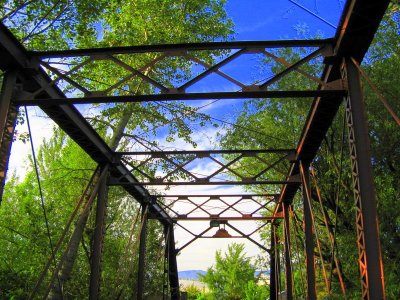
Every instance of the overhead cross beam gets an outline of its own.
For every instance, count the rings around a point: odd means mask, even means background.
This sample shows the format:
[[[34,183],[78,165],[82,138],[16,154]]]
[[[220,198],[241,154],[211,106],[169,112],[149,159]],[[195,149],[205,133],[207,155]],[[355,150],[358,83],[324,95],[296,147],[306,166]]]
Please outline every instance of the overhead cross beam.
[[[220,185],[281,184],[296,181],[296,178],[292,178],[287,181],[284,178],[288,165],[292,160],[295,155],[294,151],[290,149],[268,149],[264,150],[219,150],[197,151],[161,151],[139,152],[119,152],[118,155],[123,156],[126,163],[131,167],[130,171],[141,179],[136,184],[149,185]],[[207,174],[198,174],[193,168],[194,164],[207,164]],[[271,179],[265,178],[265,174],[273,171],[276,175],[277,179]],[[123,184],[118,178],[114,178],[110,183],[117,185]],[[232,175],[236,176],[240,180],[231,180]]]
[[[256,229],[249,233],[246,233],[239,229],[228,221],[241,221],[236,219],[231,220],[229,219],[223,219],[219,220],[220,225],[227,226],[240,235],[235,236],[227,235],[222,238],[244,238],[250,241],[265,251],[270,253],[270,250],[260,243],[253,238],[252,235],[259,231],[263,227],[271,223],[266,220],[258,220],[261,221],[265,221]],[[190,230],[185,226],[184,226],[179,223],[175,223],[180,227],[193,236],[194,237],[180,247],[175,250],[177,254],[195,241],[201,238],[219,238],[215,236],[209,236],[205,235],[214,227],[208,225],[204,230],[197,234]],[[204,220],[200,220],[194,219],[188,221],[206,221]]]
[[[169,195],[157,197],[160,205],[164,207],[174,221],[182,220],[185,221],[199,220],[208,221],[223,221],[234,220],[251,221],[260,220],[269,221],[277,217],[268,216],[266,212],[273,213],[273,208],[277,200],[277,195],[273,194],[258,195],[256,194],[245,194],[243,195],[195,195],[179,196]]]
[[[43,107],[47,106],[67,104],[82,104],[105,103],[132,103],[147,102],[187,100],[214,100],[218,99],[225,100],[252,99],[270,98],[273,99],[298,98],[298,101],[305,101],[306,98],[325,97],[327,100],[332,97],[342,97],[346,94],[344,90],[338,87],[338,89],[330,90],[305,90],[283,91],[261,91],[263,90],[255,91],[218,92],[202,93],[175,93],[148,95],[105,96],[99,96],[95,95],[90,97],[55,98],[47,99],[36,98],[32,99],[23,95],[15,101],[15,104],[27,106],[39,106]]]
[[[294,47],[315,47],[334,46],[334,39],[308,39],[306,40],[286,40],[264,41],[242,41],[220,42],[209,42],[205,43],[201,42],[193,43],[171,44],[150,45],[136,46],[129,46],[106,48],[78,49],[64,50],[34,51],[29,51],[28,53],[30,57],[41,59],[48,58],[71,57],[102,55],[129,54],[136,53],[164,52],[171,53],[183,53],[186,51],[196,51],[213,50],[230,49],[234,50],[241,49],[281,48]]]
[[[39,65],[52,79],[44,86],[36,90],[20,92],[17,104],[24,105],[39,105],[101,103],[136,102],[215,99],[272,98],[314,98],[320,96],[333,96],[344,95],[343,89],[339,87],[335,89],[328,87],[322,90],[304,90],[282,91],[274,89],[274,84],[292,72],[297,72],[309,80],[319,84],[324,84],[315,74],[310,74],[300,68],[319,56],[326,57],[332,54],[332,40],[319,40],[240,42],[223,42],[202,44],[196,43],[191,44],[157,45],[147,46],[73,50],[45,52],[30,52],[31,57],[37,61]],[[228,74],[221,69],[247,54],[253,55],[258,54],[271,62],[270,71],[274,73],[271,78],[245,83]],[[191,78],[184,78],[182,82],[164,83],[162,69],[158,68],[168,59],[179,59],[185,61],[185,67],[192,68],[196,66],[204,69],[199,73],[194,70]],[[197,92],[187,90],[214,73],[230,83],[237,90],[227,91],[216,84],[208,91]],[[280,57],[279,50],[286,47],[300,47],[307,48],[308,54],[294,62],[289,62]],[[113,72],[114,82],[106,82],[92,73],[86,74],[92,64],[107,64]],[[69,97],[49,98],[41,92],[48,86],[55,86],[63,89],[68,85],[74,90]],[[197,53],[214,50],[226,52],[219,61],[212,63],[198,57]],[[150,91],[146,94],[134,94],[127,87],[132,81],[139,79],[148,86]],[[153,57],[137,66],[133,55],[153,53]],[[279,66],[278,71],[273,71],[273,65]]]

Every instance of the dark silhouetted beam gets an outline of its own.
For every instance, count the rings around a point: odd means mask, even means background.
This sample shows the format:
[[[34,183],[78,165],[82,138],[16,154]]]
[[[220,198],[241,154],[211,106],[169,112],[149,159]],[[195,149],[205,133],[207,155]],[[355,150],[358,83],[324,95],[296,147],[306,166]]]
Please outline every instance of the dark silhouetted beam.
[[[179,53],[183,51],[213,50],[230,49],[241,49],[245,48],[249,49],[266,48],[295,47],[320,47],[328,45],[332,45],[332,39],[319,39],[315,40],[286,40],[264,41],[245,41],[223,42],[192,43],[176,44],[152,45],[131,46],[107,48],[77,49],[69,50],[43,51],[30,51],[29,55],[33,57],[42,58],[75,57],[81,56],[102,55],[124,54],[158,52],[162,52]]]
[[[303,91],[255,91],[221,92],[187,93],[169,93],[163,94],[141,95],[117,96],[98,96],[70,98],[47,98],[28,99],[20,98],[16,100],[17,105],[34,106],[42,106],[68,104],[79,104],[102,103],[119,103],[144,102],[165,101],[188,100],[202,100],[219,99],[223,100],[244,99],[273,98],[300,98],[311,98],[324,96],[331,97],[341,97],[345,96],[345,91],[341,90],[305,90]]]
[[[248,216],[228,217],[221,216],[217,217],[210,216],[206,217],[193,217],[180,216],[171,218],[175,221],[213,221],[211,220],[220,221],[269,221],[275,219],[282,219],[282,217],[280,216],[273,217],[271,216]]]

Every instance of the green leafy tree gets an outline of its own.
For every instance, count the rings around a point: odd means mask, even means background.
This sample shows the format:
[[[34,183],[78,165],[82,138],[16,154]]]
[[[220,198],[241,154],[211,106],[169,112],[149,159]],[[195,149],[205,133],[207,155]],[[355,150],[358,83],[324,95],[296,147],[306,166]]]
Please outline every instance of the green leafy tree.
[[[239,244],[233,243],[228,246],[228,250],[223,256],[220,250],[216,252],[215,261],[215,266],[208,268],[207,273],[200,276],[200,280],[208,285],[212,299],[259,299],[263,296],[261,290],[256,287],[255,278],[255,269],[250,260],[246,255],[244,251],[244,244]]]
[[[203,293],[201,289],[193,283],[189,285],[184,287],[181,287],[180,291],[188,293],[187,294],[187,299],[190,300],[195,300],[201,297],[202,293]]]
[[[0,288],[2,298],[26,299],[31,292],[45,263],[51,254],[36,180],[33,166],[29,166],[27,174],[21,182],[15,176],[11,177],[6,186],[0,217],[0,247],[9,251],[0,253]],[[42,187],[53,245],[57,241],[84,189],[95,165],[81,149],[60,130],[55,130],[52,138],[39,147],[37,155]],[[109,211],[106,220],[107,234],[105,238],[102,266],[103,273],[102,292],[105,298],[116,298],[118,292],[122,298],[128,298],[134,293],[136,276],[138,253],[138,245],[137,240],[139,225],[132,227],[137,214],[140,210],[136,201],[121,189],[113,187],[109,191],[108,203]],[[84,230],[70,279],[65,285],[64,296],[79,299],[86,298],[88,285],[91,241],[93,237],[95,212],[89,212],[87,225]],[[163,264],[162,258],[164,254],[162,230],[156,220],[150,220],[148,227],[146,274],[146,290],[156,292],[162,288]],[[39,295],[44,295],[49,282],[49,274],[39,289]],[[65,239],[56,258],[57,263],[66,246]],[[129,246],[128,241],[132,233],[133,241]],[[50,273],[54,271],[54,264],[51,264]],[[73,234],[71,229],[66,236]]]
[[[253,281],[248,281],[245,291],[246,300],[263,300],[268,299],[269,295],[269,287],[266,285],[257,285],[257,283]]]

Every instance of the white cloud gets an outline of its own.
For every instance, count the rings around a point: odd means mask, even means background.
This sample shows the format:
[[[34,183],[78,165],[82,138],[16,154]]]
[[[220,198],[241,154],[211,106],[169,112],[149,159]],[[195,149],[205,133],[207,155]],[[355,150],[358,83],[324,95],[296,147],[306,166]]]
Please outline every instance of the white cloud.
[[[245,251],[248,257],[254,258],[259,255],[269,255],[267,253],[256,245],[249,241],[245,239],[220,239],[216,238],[210,239],[199,239],[195,241],[184,249],[177,258],[179,271],[188,270],[205,270],[215,264],[215,252],[219,250],[225,253],[230,243],[241,243],[245,244]]]
[[[35,151],[39,148],[43,141],[43,139],[49,139],[52,134],[52,129],[54,125],[54,122],[46,116],[39,108],[33,107],[28,107],[28,112],[30,123],[32,135],[31,139],[34,145]],[[24,176],[27,170],[28,159],[28,155],[32,155],[31,146],[29,141],[24,143],[18,139],[18,134],[17,135],[17,140],[13,142],[11,152],[8,171],[8,176],[15,174],[21,178]],[[21,125],[16,125],[16,133],[22,133],[28,132],[27,123],[25,120],[25,123]]]

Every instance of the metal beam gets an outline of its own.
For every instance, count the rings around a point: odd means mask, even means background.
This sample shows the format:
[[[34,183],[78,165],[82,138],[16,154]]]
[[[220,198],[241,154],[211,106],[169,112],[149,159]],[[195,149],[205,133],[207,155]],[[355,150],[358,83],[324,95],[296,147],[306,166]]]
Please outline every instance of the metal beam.
[[[345,91],[339,89],[337,90],[304,90],[282,91],[246,91],[224,92],[185,93],[170,93],[160,94],[138,95],[116,96],[96,96],[82,97],[60,98],[43,98],[45,97],[31,99],[27,96],[22,95],[16,100],[16,104],[28,106],[43,106],[67,104],[80,104],[103,103],[126,103],[149,102],[163,101],[192,100],[204,100],[219,99],[223,100],[242,99],[275,98],[281,99],[288,98],[299,98],[332,97],[342,97],[345,95]]]
[[[170,286],[171,300],[180,300],[179,283],[178,272],[176,256],[177,252],[175,248],[175,244],[174,231],[173,225],[169,225],[165,227],[165,230],[167,238],[167,242],[166,246],[167,252],[166,254],[168,262],[168,274],[169,282]]]
[[[311,196],[309,176],[309,166],[302,163],[300,165],[301,173],[303,188],[303,207],[304,215],[303,217],[304,221],[305,243],[305,253],[307,281],[307,300],[316,300],[316,284],[315,269],[314,248],[313,229],[312,218],[311,205],[310,207]]]
[[[284,246],[285,268],[285,275],[286,295],[286,299],[289,300],[293,300],[293,287],[292,278],[291,255],[291,249],[290,244],[291,246],[290,231],[290,204],[289,204],[285,202],[283,203],[284,221]]]
[[[137,174],[142,179],[137,184],[148,185],[200,185],[263,184],[281,184],[284,180],[279,181],[264,179],[264,175],[270,170],[274,170],[284,176],[287,168],[286,164],[281,165],[285,161],[291,161],[295,156],[294,151],[289,149],[269,149],[265,150],[214,150],[192,151],[174,151],[122,152],[122,156],[134,156],[123,160],[132,168],[132,174]],[[212,168],[205,174],[199,174],[193,171],[192,165],[200,160],[206,158],[214,163],[217,168]],[[253,172],[247,170],[244,175],[241,171],[242,165],[236,163],[246,157],[250,157],[254,160],[252,164],[259,164],[261,171]],[[152,173],[148,171],[156,167],[156,163],[169,165],[169,169],[161,172],[156,176]],[[226,173],[234,174],[239,180],[230,180]],[[120,185],[119,179],[113,179],[109,184]],[[281,155],[264,157],[258,154],[269,154],[269,153]],[[175,179],[177,174],[183,174],[186,176],[181,179]],[[225,156],[222,154],[238,154],[231,156]],[[179,160],[176,159],[176,155],[179,155]],[[220,154],[216,157],[212,154]],[[297,179],[291,178],[292,181]]]
[[[279,194],[225,194],[215,195],[217,194],[212,195],[208,194],[200,195],[176,195],[170,194],[172,195],[156,195],[153,197],[158,198],[162,198],[166,199],[171,198],[176,198],[179,200],[185,200],[191,198],[201,198],[218,199],[226,197],[228,198],[230,197],[234,198],[233,197],[245,199],[250,199],[254,197],[273,198],[277,199],[275,198],[279,197]]]
[[[106,176],[101,180],[98,192],[96,211],[95,227],[94,232],[94,236],[90,260],[90,266],[91,270],[90,275],[89,298],[91,300],[95,300],[100,299],[100,291],[101,269],[101,263],[105,230],[105,223],[108,192],[107,182],[108,176]],[[102,169],[102,173],[105,169],[107,170],[109,166],[105,166]]]
[[[208,227],[200,233],[198,234],[196,234],[190,233],[194,235],[194,237],[183,245],[175,250],[176,254],[178,254],[185,248],[191,244],[195,241],[200,238],[204,238],[204,234],[205,234],[213,228],[214,227]],[[183,228],[185,227],[180,226]]]
[[[191,185],[195,186],[200,185],[252,185],[250,184],[259,185],[281,185],[285,184],[287,185],[297,183],[293,180],[258,180],[251,178],[245,179],[241,181],[210,181],[205,178],[205,180],[199,179],[195,181],[159,181],[155,180],[151,181],[134,181],[136,182],[121,181],[114,177],[110,179],[109,185],[116,186],[121,186],[125,187],[129,186],[133,187],[134,186],[158,186],[185,185],[189,186]]]
[[[175,221],[210,221],[214,220],[223,221],[269,221],[277,219],[282,219],[282,217],[264,216],[246,216],[234,217],[230,216],[225,217],[223,216],[197,217],[193,216],[195,217],[177,216],[179,217],[173,217],[172,220]]]
[[[12,100],[17,81],[16,72],[14,71],[8,71],[3,75],[3,79],[0,97],[0,204],[2,198],[7,172],[9,159],[16,121],[17,117],[18,109],[12,102]]]
[[[273,300],[278,300],[277,276],[277,245],[276,224],[272,224],[271,227],[271,231],[270,236],[271,234],[270,249],[270,299]]]
[[[16,70],[21,68],[25,68],[29,66],[27,59],[27,54],[25,49],[6,26],[0,21],[0,58],[1,56],[0,65],[0,69],[5,72],[12,70],[16,71]]]
[[[287,47],[320,47],[328,45],[332,45],[332,39],[317,39],[315,40],[287,40],[265,41],[244,41],[222,42],[192,43],[174,44],[154,45],[132,46],[105,48],[79,49],[48,51],[30,51],[29,54],[31,57],[40,58],[74,57],[84,56],[103,55],[126,54],[139,53],[162,52],[178,53],[186,51],[211,50],[232,49],[240,49],[244,48],[249,49],[270,48]]]
[[[261,83],[260,88],[265,89],[281,79],[289,73],[296,70],[301,66],[308,62],[319,55],[324,51],[326,51],[326,47],[321,47],[292,65],[288,67],[281,72],[277,74],[273,77],[272,78],[267,80],[262,84]]]
[[[282,153],[295,154],[295,149],[279,149],[247,150],[229,150],[221,149],[219,150],[198,150],[176,151],[147,151],[125,152],[116,152],[117,155],[125,156],[140,155],[147,155],[152,156],[156,158],[164,157],[170,155],[194,155],[197,157],[208,157],[212,154],[242,154],[248,156],[253,156],[257,154],[272,153]]]
[[[349,86],[349,96],[346,101],[346,118],[348,126],[349,136],[349,143],[356,211],[356,220],[357,242],[359,253],[359,263],[362,292],[362,299],[385,299],[384,277],[382,256],[380,246],[378,217],[377,216],[377,203],[371,164],[371,153],[363,94],[358,70],[351,59],[346,59],[345,63],[347,78]]]
[[[244,238],[248,239],[250,241],[254,244],[256,245],[263,250],[269,253],[270,251],[271,250],[267,248],[252,238],[251,239],[250,235],[246,234],[231,224],[227,222],[226,221],[226,226],[230,227],[232,229],[238,233]]]
[[[144,291],[145,269],[146,251],[147,231],[148,217],[147,212],[148,214],[148,209],[147,205],[146,205],[142,207],[142,217],[140,229],[140,236],[139,255],[138,268],[137,279],[137,290],[136,299],[138,300],[142,300],[144,296]]]

